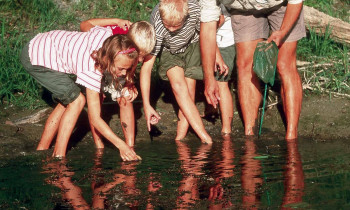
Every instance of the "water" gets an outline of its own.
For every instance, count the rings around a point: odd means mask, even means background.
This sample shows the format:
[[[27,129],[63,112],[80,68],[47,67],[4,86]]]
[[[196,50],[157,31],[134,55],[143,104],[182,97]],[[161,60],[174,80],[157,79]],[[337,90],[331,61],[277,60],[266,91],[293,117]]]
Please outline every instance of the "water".
[[[153,141],[137,142],[136,152],[144,159],[139,162],[121,162],[118,151],[112,147],[107,147],[103,150],[94,149],[91,138],[88,142],[79,142],[73,149],[69,150],[66,159],[60,160],[50,158],[51,151],[22,153],[15,157],[0,160],[0,209],[104,209],[233,209],[275,209],[286,208],[315,209],[350,209],[350,169],[349,142],[345,140],[319,141],[304,139],[288,142],[282,139],[252,139],[232,137],[217,137],[213,146],[200,144],[198,138],[176,143],[170,139],[158,138]]]

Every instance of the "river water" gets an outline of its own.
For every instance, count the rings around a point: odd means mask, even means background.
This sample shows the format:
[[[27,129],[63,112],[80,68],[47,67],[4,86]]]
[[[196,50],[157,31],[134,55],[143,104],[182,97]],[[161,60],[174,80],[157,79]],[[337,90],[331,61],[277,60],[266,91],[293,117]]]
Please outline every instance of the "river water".
[[[201,144],[197,138],[179,142],[164,138],[137,142],[135,150],[144,160],[137,162],[121,162],[118,150],[110,145],[103,150],[95,150],[92,141],[82,141],[69,151],[65,159],[51,159],[52,148],[48,151],[23,152],[14,157],[0,160],[0,209],[149,209],[279,209],[283,208],[316,209],[350,209],[350,203],[350,144],[348,139],[323,141],[303,138],[287,142],[283,139],[268,138],[264,139],[255,139],[243,137],[222,136],[214,138],[214,145]]]

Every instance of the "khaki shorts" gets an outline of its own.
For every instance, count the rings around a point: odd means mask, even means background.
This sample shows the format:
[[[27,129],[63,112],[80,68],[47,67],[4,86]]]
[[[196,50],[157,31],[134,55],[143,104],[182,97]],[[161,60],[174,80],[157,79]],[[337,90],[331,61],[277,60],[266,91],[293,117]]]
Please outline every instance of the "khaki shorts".
[[[257,11],[252,12],[232,11],[231,21],[234,34],[235,43],[250,41],[260,39],[267,39],[270,34],[270,27],[272,31],[276,31],[280,29],[284,16],[286,9],[286,4],[282,5],[279,5],[273,8]],[[284,41],[289,42],[296,41],[306,36],[306,32],[305,27],[303,9],[296,23],[287,36],[286,36]]]
[[[224,82],[229,82],[227,81],[231,80],[231,76],[235,65],[235,58],[236,54],[235,45],[232,45],[227,47],[221,48],[219,48],[221,54],[226,65],[228,66],[229,70],[228,74],[225,76],[219,74],[219,71],[216,71],[215,74],[215,78],[217,81]]]
[[[28,51],[29,47],[29,42],[23,49],[21,55],[20,60],[25,69],[37,82],[48,90],[52,93],[52,98],[62,104],[67,105],[74,101],[80,94],[81,90],[75,82],[71,79],[69,75],[64,73],[60,72],[41,66],[31,64]]]
[[[197,42],[189,45],[185,52],[176,54],[171,54],[170,52],[166,51],[163,50],[160,56],[160,58],[158,72],[161,79],[164,80],[168,81],[167,72],[170,69],[176,66],[183,68],[185,77],[197,80],[203,80],[203,73],[201,63],[201,57],[200,53],[199,42]]]

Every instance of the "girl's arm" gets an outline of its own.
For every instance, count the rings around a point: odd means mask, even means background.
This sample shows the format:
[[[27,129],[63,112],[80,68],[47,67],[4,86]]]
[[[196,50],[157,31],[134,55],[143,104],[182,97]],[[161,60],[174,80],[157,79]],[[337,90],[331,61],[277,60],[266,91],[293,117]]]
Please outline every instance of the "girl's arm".
[[[121,19],[117,18],[99,18],[95,19],[91,19],[81,22],[80,26],[80,30],[83,32],[87,32],[88,31],[92,28],[97,25],[102,26],[113,25],[117,25],[125,30],[130,27],[130,25],[133,23],[128,20]]]
[[[124,161],[141,160],[141,159],[124,141],[117,136],[115,134],[109,126],[100,116],[101,112],[101,108],[99,94],[98,92],[91,90],[87,88],[86,91],[87,100],[88,108],[88,112],[89,120],[92,126],[99,131],[99,133],[107,139],[117,147],[120,151],[120,155],[123,160]]]

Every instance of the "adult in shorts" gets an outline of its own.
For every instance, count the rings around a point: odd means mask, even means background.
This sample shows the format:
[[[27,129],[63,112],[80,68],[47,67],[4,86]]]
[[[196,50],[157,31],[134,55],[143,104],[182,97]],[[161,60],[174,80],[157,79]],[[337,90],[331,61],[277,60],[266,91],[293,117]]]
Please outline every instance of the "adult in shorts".
[[[214,71],[215,53],[207,49],[212,49],[215,44],[216,22],[220,15],[220,8],[217,4],[221,2],[228,9],[231,14],[232,24],[236,48],[238,79],[238,93],[245,129],[245,135],[254,135],[256,132],[258,111],[261,101],[260,83],[258,78],[253,71],[253,59],[254,51],[258,42],[265,40],[268,42],[274,41],[279,48],[279,52],[277,64],[277,68],[281,81],[281,96],[287,124],[285,139],[293,139],[297,138],[297,130],[302,101],[302,91],[301,80],[296,67],[296,59],[297,41],[306,36],[302,10],[303,4],[302,0],[286,0],[282,1],[274,0],[248,0],[244,1],[240,0],[218,0],[201,0],[201,29],[200,33],[202,60],[204,73],[205,89],[205,93],[208,103],[217,104],[220,99],[217,83],[214,78]]]

